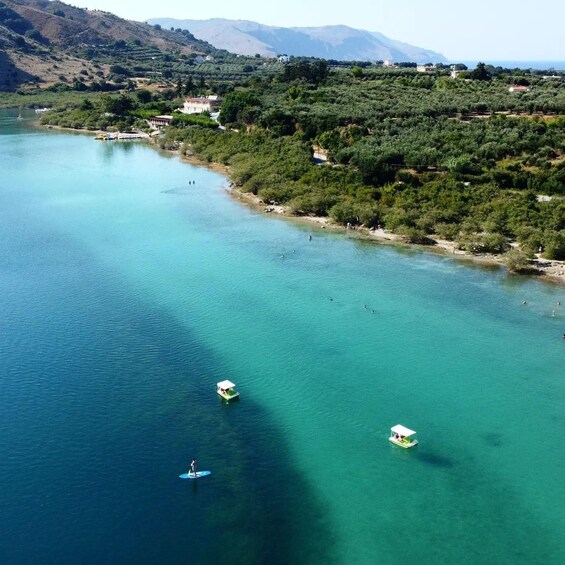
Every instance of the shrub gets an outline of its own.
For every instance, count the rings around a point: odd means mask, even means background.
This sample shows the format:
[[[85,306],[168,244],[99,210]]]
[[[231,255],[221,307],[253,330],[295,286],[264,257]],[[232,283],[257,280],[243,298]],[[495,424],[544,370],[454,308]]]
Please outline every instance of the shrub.
[[[359,210],[358,209],[355,201],[351,199],[346,199],[336,204],[329,210],[329,214],[332,219],[341,225],[345,225],[349,223],[355,225],[360,224]]]
[[[451,241],[455,241],[459,235],[460,231],[460,228],[458,224],[450,223],[439,223],[434,226],[434,232],[439,238]]]
[[[302,215],[306,215],[327,216],[329,210],[335,203],[335,198],[329,197],[322,193],[311,193],[298,196],[292,199],[289,203],[290,210],[293,214]]]
[[[31,29],[27,31],[26,30],[25,37],[41,43],[42,42],[46,42],[46,41],[41,34],[37,29]]]
[[[479,254],[486,253],[499,254],[504,252],[509,248],[509,244],[506,238],[500,234],[487,233],[485,234],[470,234],[463,237],[458,243],[458,248],[473,254]]]
[[[414,227],[404,226],[400,226],[397,230],[398,234],[403,236],[403,238],[406,242],[414,244],[427,245],[434,245],[436,242],[432,239],[422,230]]]
[[[548,233],[544,234],[543,243],[544,246],[542,254],[544,258],[556,260],[565,260],[565,229],[560,231],[551,231]]]
[[[395,232],[402,226],[415,227],[415,223],[416,215],[400,208],[395,208],[390,210],[385,214],[384,221],[386,228],[394,232]]]
[[[530,273],[537,270],[532,265],[529,256],[525,252],[518,249],[512,249],[504,255],[504,261],[509,271],[513,273]]]

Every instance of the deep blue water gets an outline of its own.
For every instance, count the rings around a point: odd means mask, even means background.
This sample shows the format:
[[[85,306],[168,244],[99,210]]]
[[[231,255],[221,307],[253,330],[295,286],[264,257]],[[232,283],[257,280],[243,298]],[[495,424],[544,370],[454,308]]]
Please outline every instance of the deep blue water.
[[[375,245],[252,212],[228,197],[225,177],[138,144],[95,142],[91,136],[37,130],[8,112],[0,113],[0,479],[4,487],[0,518],[0,555],[6,563],[348,563],[563,563],[564,461],[559,442],[563,432],[565,305],[564,287],[509,276],[499,269],[482,269],[423,252]],[[421,443],[415,450],[400,450],[387,441],[390,426],[400,423],[418,430]],[[232,406],[220,403],[213,385],[226,377],[238,384],[242,399]],[[194,483],[177,479],[193,456],[213,476]]]

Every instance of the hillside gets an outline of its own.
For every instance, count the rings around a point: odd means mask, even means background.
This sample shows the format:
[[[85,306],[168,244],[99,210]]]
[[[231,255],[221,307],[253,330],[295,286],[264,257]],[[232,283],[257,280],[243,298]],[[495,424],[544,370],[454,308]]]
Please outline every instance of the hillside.
[[[77,8],[59,1],[37,0],[0,0],[0,90],[13,90],[24,84],[48,85],[57,81],[62,76],[72,78],[82,71],[84,76],[93,76],[101,70],[89,60],[103,52],[111,64],[111,53],[104,49],[129,44],[164,52],[173,52],[181,54],[206,53],[213,51],[211,46],[194,38],[189,32],[171,32],[149,24],[124,20],[110,13]],[[151,53],[153,59],[156,53]]]
[[[201,20],[182,20],[167,18],[154,18],[148,22],[160,25],[164,28],[180,28],[189,30],[194,36],[211,44],[220,49],[243,55],[259,54],[270,58],[280,54],[325,58],[325,59],[371,61],[383,60],[408,61],[420,63],[435,62],[448,62],[442,54],[388,38],[380,33],[354,29],[343,25],[305,28],[288,28],[267,26],[252,21],[219,19]]]

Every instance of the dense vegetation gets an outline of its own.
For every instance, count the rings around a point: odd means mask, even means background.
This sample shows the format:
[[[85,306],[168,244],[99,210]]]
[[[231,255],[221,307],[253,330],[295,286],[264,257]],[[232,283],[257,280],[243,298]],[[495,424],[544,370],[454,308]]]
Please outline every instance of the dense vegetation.
[[[374,65],[331,65],[323,60],[295,60],[270,74],[250,72],[248,78],[217,82],[202,78],[195,84],[191,74],[179,73],[174,85],[156,94],[141,90],[116,96],[106,94],[95,100],[72,105],[44,116],[51,123],[96,129],[141,127],[148,112],[165,113],[180,105],[183,93],[223,92],[220,121],[226,130],[197,127],[180,119],[160,138],[160,144],[230,166],[233,182],[243,190],[257,194],[264,202],[286,204],[294,213],[327,216],[342,224],[372,228],[380,225],[418,243],[431,243],[438,238],[456,241],[460,248],[473,252],[505,253],[514,241],[520,244],[523,256],[511,255],[514,266],[521,266],[524,258],[542,248],[545,258],[565,259],[565,82],[562,75],[550,79],[538,73],[481,66],[452,80],[446,68],[423,74],[410,67],[387,69]],[[328,163],[313,164],[314,146],[327,155]],[[510,85],[528,86],[525,92],[509,92]]]

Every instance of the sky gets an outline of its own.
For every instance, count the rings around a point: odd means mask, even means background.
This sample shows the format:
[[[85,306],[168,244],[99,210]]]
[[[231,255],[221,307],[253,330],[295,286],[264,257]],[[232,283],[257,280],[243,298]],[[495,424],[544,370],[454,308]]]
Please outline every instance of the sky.
[[[218,18],[251,20],[266,25],[285,27],[308,27],[340,24],[364,30],[381,32],[388,37],[420,47],[440,52],[453,61],[508,61],[565,60],[565,0],[475,0],[471,2],[459,2],[455,0],[387,0],[282,0],[268,2],[264,0],[214,0],[207,2],[190,2],[186,0],[161,0],[154,2],[139,0],[66,0],[71,5],[111,12],[121,17],[138,21],[145,21],[151,18],[201,19]]]

